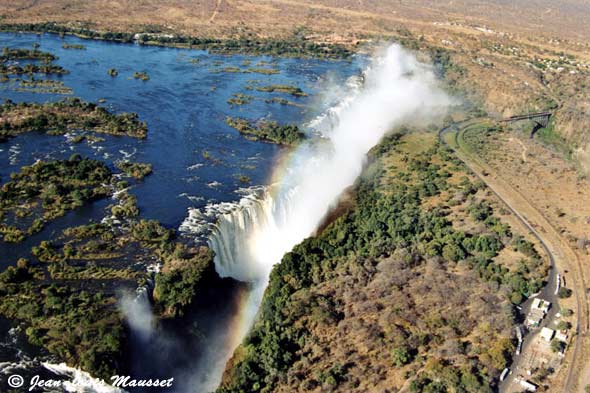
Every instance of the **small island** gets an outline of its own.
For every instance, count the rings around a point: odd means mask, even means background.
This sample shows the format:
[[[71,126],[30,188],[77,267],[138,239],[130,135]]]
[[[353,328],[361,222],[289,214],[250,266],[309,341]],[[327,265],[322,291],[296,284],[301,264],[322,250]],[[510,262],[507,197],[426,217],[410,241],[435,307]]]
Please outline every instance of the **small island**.
[[[116,163],[116,167],[122,171],[128,176],[130,176],[138,180],[141,180],[152,172],[152,165],[148,163],[136,163],[120,161]]]
[[[65,43],[61,45],[63,49],[68,49],[85,50],[86,48],[87,47],[81,44],[71,44]]]
[[[36,49],[30,49],[12,48],[4,47],[0,56],[0,76],[6,77],[8,75],[21,75],[44,74],[64,75],[69,73],[69,71],[60,66],[51,63],[58,58],[51,53],[40,51]],[[31,61],[31,63],[23,64],[19,62],[25,60]],[[33,62],[40,62],[38,64]]]
[[[227,101],[230,105],[234,106],[234,105],[238,106],[245,105],[251,103],[254,98],[253,96],[241,93],[234,93],[231,98]]]
[[[39,60],[49,62],[59,59],[56,56],[48,52],[40,51],[36,49],[32,49],[12,48],[4,47],[0,56],[0,62],[3,62],[13,60]]]
[[[147,125],[138,119],[138,115],[134,113],[127,113],[113,114],[104,108],[92,103],[85,102],[77,98],[69,98],[61,101],[41,104],[37,103],[15,103],[9,100],[0,106],[0,142],[22,133],[33,131],[41,131],[51,135],[61,135],[67,132],[83,129],[88,131],[119,136],[128,136],[141,139],[147,137]]]
[[[226,119],[226,123],[248,139],[256,141],[260,141],[293,146],[298,144],[305,139],[305,134],[301,131],[297,125],[280,125],[275,121],[261,121],[255,124],[245,119],[228,117]]]
[[[134,77],[135,79],[139,79],[145,82],[146,80],[147,82],[150,78],[146,71],[142,71],[140,72],[136,72],[134,73]]]
[[[275,84],[273,85],[256,87],[256,90],[262,92],[277,92],[289,94],[298,97],[304,97],[308,95],[304,92],[303,92],[301,88],[293,86],[287,85],[283,85]]]
[[[64,215],[67,210],[71,210],[81,206],[88,201],[105,197],[112,194],[112,188],[108,186],[112,178],[111,172],[105,164],[94,160],[83,158],[76,153],[66,160],[44,162],[40,161],[30,166],[23,167],[19,173],[11,174],[11,180],[1,186],[0,193],[0,232],[5,242],[21,242],[25,237],[41,230],[47,222]]]

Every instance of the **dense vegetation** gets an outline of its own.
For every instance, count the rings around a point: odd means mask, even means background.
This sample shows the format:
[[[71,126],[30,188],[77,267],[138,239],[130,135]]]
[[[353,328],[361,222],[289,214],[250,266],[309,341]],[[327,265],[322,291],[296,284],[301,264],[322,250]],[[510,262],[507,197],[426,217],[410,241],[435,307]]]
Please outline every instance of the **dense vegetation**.
[[[228,125],[236,129],[239,133],[252,140],[257,140],[286,145],[295,145],[299,143],[305,138],[305,134],[299,130],[298,125],[280,125],[274,121],[261,121],[255,124],[245,119],[227,117],[226,122]]]
[[[148,163],[127,162],[120,161],[116,163],[117,168],[121,170],[126,174],[135,178],[136,179],[141,180],[152,172],[152,165]]]
[[[70,131],[84,130],[120,136],[129,136],[139,138],[145,138],[147,134],[147,125],[139,120],[136,113],[127,113],[113,114],[104,108],[92,103],[85,102],[77,98],[70,98],[60,101],[41,104],[37,103],[15,103],[9,100],[0,106],[0,142],[21,133],[33,131],[43,131],[49,134],[63,134]]]
[[[27,336],[31,344],[41,346],[71,366],[81,367],[95,376],[107,378],[124,370],[123,359],[127,333],[117,300],[122,289],[132,290],[146,283],[148,277],[143,268],[138,269],[130,266],[146,265],[160,259],[164,265],[161,273],[156,274],[154,294],[157,312],[164,317],[180,316],[194,300],[203,286],[216,284],[218,279],[212,265],[213,253],[205,247],[193,249],[175,241],[175,233],[152,220],[131,220],[125,226],[115,227],[105,224],[94,223],[65,229],[62,234],[51,241],[43,241],[32,249],[33,262],[23,259],[0,274],[0,314],[8,318],[24,322]]]
[[[3,184],[0,190],[0,231],[5,241],[14,242],[23,240],[25,236],[37,232],[42,229],[45,223],[65,214],[66,211],[82,206],[86,201],[111,195],[112,190],[108,185],[111,179],[111,172],[103,163],[85,158],[75,154],[68,160],[45,162],[40,161],[30,166],[23,167],[19,173],[12,174],[10,181]],[[29,228],[23,228],[28,222]]]
[[[134,288],[145,279],[145,273],[128,268],[128,258],[132,257],[138,246],[128,237],[117,234],[105,224],[91,224],[65,229],[62,236],[50,241],[43,241],[31,251],[37,263],[19,260],[16,267],[10,267],[0,275],[0,315],[24,322],[27,327],[26,332],[30,343],[43,347],[69,365],[80,367],[96,376],[108,378],[121,369],[125,346],[126,332],[118,305],[117,292],[125,287]]]
[[[510,302],[517,303],[540,288],[547,267],[527,241],[513,236],[508,226],[500,221],[485,201],[479,200],[481,186],[471,182],[465,177],[458,182],[462,170],[443,147],[436,146],[420,154],[407,154],[391,172],[383,156],[398,144],[398,138],[388,138],[385,142],[390,148],[377,148],[371,153],[378,163],[371,166],[357,186],[354,207],[330,224],[318,236],[309,238],[298,245],[273,269],[260,311],[259,319],[232,361],[219,392],[248,392],[289,391],[297,388],[351,391],[373,391],[378,386],[392,388],[395,380],[411,380],[410,391],[438,391],[489,392],[495,385],[497,376],[509,360],[513,347],[511,339],[514,310]],[[517,264],[507,266],[495,259],[504,248],[513,244],[527,252]],[[479,228],[474,231],[457,229],[453,224],[462,204],[471,211],[469,218]],[[340,349],[328,344],[338,339]]]
[[[82,27],[70,27],[52,22],[40,23],[0,24],[0,31],[9,32],[33,32],[54,33],[62,35],[71,34],[82,38],[97,39],[121,42],[133,42],[137,36],[137,42],[146,45],[157,45],[181,47],[208,50],[213,53],[231,54],[236,53],[258,55],[267,55],[301,57],[334,58],[349,58],[353,53],[341,44],[316,43],[307,39],[304,35],[297,32],[290,37],[282,39],[242,37],[231,39],[225,39],[202,37],[193,37],[175,34],[162,34],[158,32],[101,32]]]
[[[52,61],[57,59],[57,57],[50,53],[41,51],[34,49],[30,49],[12,48],[4,47],[0,56],[0,62],[3,62],[11,60],[40,60],[48,62]]]
[[[213,253],[209,248],[203,247],[196,249],[190,249],[183,245],[178,243],[174,251],[166,256],[163,270],[156,276],[154,292],[154,298],[158,305],[163,308],[162,313],[167,316],[178,316],[183,314],[186,307],[190,305],[197,295],[199,290],[203,285],[204,280],[209,279],[215,275],[213,264]]]
[[[48,284],[32,277],[34,269],[21,262],[19,267],[12,267],[0,274],[0,313],[8,318],[21,320],[27,323],[26,335],[32,344],[43,346],[69,364],[77,365],[99,377],[108,378],[114,373],[122,359],[125,334],[120,316],[116,311],[116,301],[114,297],[107,297],[100,293],[93,294],[83,289],[59,283]]]
[[[6,78],[6,75],[41,74],[54,74],[61,75],[69,73],[66,69],[51,63],[58,58],[52,54],[34,49],[30,49],[12,48],[4,47],[0,56],[0,76]],[[24,60],[28,60],[41,63],[28,63],[26,64],[14,63],[4,64],[8,62],[17,62]]]
[[[7,66],[3,64],[0,64],[0,75],[16,75],[49,74],[54,74],[61,75],[66,74],[69,72],[60,66],[50,64],[27,64],[23,66],[15,64]]]

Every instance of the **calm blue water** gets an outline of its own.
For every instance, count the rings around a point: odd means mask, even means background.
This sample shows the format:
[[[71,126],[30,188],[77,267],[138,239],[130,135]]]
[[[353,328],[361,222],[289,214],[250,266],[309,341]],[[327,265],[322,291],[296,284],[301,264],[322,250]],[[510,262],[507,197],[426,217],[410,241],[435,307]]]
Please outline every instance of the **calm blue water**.
[[[131,191],[137,196],[142,217],[158,219],[167,226],[176,228],[186,216],[188,207],[201,207],[210,202],[232,201],[240,197],[234,192],[240,186],[237,176],[243,173],[252,179],[252,185],[265,184],[282,148],[275,145],[248,141],[224,123],[226,116],[239,116],[254,120],[266,117],[285,123],[292,122],[301,124],[312,118],[323,109],[318,96],[327,80],[340,82],[361,69],[362,58],[350,61],[325,61],[310,59],[281,59],[264,56],[214,55],[201,51],[122,44],[85,40],[69,37],[63,39],[56,35],[0,34],[0,46],[31,48],[34,42],[38,42],[41,50],[50,52],[60,57],[55,63],[69,70],[71,74],[50,78],[63,81],[73,91],[73,95],[88,101],[107,100],[103,105],[114,111],[137,112],[142,120],[148,122],[148,139],[141,141],[132,138],[103,136],[107,141],[90,146],[85,142],[73,145],[67,142],[66,137],[32,133],[21,135],[0,145],[0,179],[5,182],[10,173],[39,159],[65,158],[75,152],[106,161],[112,168],[114,161],[125,158],[153,164],[154,172]],[[26,249],[67,226],[82,224],[90,219],[101,220],[104,208],[84,207],[62,218],[22,245],[0,248],[3,257],[1,264],[11,263]],[[59,100],[68,95],[18,92],[11,88],[14,84],[0,84],[0,99],[41,102]],[[287,94],[258,92],[246,86],[285,84],[302,87],[309,97],[293,97]],[[272,75],[221,72],[226,67],[257,67],[278,69],[281,73]],[[256,97],[249,105],[231,107],[226,101],[235,93],[244,93]],[[287,106],[264,101],[275,96],[286,98],[300,106]],[[63,42],[84,44],[87,50],[62,49]],[[151,78],[146,82],[132,78],[135,71],[146,71]],[[113,78],[107,74],[108,68],[117,68],[120,76]],[[214,160],[207,160],[202,156],[206,150]]]

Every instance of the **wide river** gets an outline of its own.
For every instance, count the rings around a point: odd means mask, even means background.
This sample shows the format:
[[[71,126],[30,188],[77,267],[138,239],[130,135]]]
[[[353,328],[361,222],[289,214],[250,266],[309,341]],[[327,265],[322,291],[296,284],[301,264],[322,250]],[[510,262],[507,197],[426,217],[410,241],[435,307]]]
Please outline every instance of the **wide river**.
[[[21,135],[0,144],[0,181],[5,182],[11,173],[38,160],[66,158],[76,152],[104,161],[114,170],[114,161],[123,159],[152,163],[154,172],[130,191],[137,196],[142,218],[157,219],[168,227],[177,229],[187,216],[188,208],[202,208],[209,204],[238,201],[243,194],[240,190],[249,186],[266,185],[274,166],[286,149],[267,143],[248,141],[224,123],[227,116],[242,117],[252,120],[269,119],[282,123],[296,123],[302,127],[331,104],[329,87],[341,85],[350,75],[358,74],[365,64],[364,58],[354,58],[350,61],[280,58],[265,56],[217,55],[202,51],[102,42],[52,35],[12,34],[2,33],[0,37],[0,47],[31,48],[34,43],[40,43],[40,50],[50,52],[60,57],[55,63],[70,71],[68,75],[47,78],[58,80],[71,90],[71,94],[51,94],[19,90],[16,81],[0,83],[0,98],[16,101],[55,101],[70,96],[79,97],[86,101],[97,102],[115,112],[136,112],[148,125],[148,138],[140,141],[132,138],[102,136],[107,140],[99,143],[71,143],[66,136],[50,136],[34,132]],[[64,228],[101,220],[105,215],[105,208],[111,201],[101,200],[69,213],[46,226],[44,230],[17,245],[0,242],[0,269],[12,264],[21,256],[29,256],[31,246],[54,236]],[[16,348],[14,334],[8,331],[10,324],[4,321],[0,330],[0,362],[18,363],[31,349],[19,340]],[[308,96],[302,97],[257,91],[256,87],[273,84],[299,86]],[[250,94],[254,98],[249,104],[232,106],[227,101],[236,93]],[[85,50],[63,49],[63,42],[85,45]],[[135,71],[146,71],[150,78],[147,82],[132,77]],[[241,72],[253,68],[273,69],[278,73]],[[285,105],[272,101],[273,97],[284,98],[293,104]],[[112,78],[106,71],[114,67],[120,74]],[[248,185],[239,181],[240,174],[252,179]]]

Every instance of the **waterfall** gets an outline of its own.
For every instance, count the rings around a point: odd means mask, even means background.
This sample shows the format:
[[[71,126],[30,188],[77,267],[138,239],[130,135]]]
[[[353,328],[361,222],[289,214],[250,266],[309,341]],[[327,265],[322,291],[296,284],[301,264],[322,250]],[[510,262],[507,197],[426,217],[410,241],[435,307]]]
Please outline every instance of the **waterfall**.
[[[368,152],[386,133],[399,126],[417,121],[421,124],[442,117],[452,100],[439,88],[431,66],[418,61],[414,55],[397,45],[392,45],[375,55],[361,77],[350,78],[344,87],[335,88],[334,92],[340,99],[337,103],[306,125],[313,135],[319,135],[303,143],[285,158],[273,176],[273,184],[262,192],[242,198],[239,203],[219,207],[209,206],[205,212],[190,212],[188,222],[209,229],[209,246],[216,252],[215,263],[217,272],[222,276],[252,283],[252,290],[244,304],[239,326],[232,324],[238,344],[252,325],[273,265],[279,262],[284,254],[313,233],[344,190],[352,185],[361,172]],[[216,222],[203,224],[203,217],[209,217],[217,211]],[[223,366],[210,375],[219,383],[223,370]],[[225,358],[232,356],[230,351]]]
[[[418,61],[414,56],[397,45],[392,45],[377,56],[360,77],[350,78],[344,89],[339,92],[341,100],[309,123],[306,127],[321,137],[311,139],[299,146],[286,160],[274,175],[274,183],[258,198],[245,198],[232,210],[219,215],[208,244],[216,253],[216,267],[220,275],[265,285],[273,265],[279,262],[282,256],[314,231],[345,189],[351,185],[360,174],[368,151],[391,129],[420,117],[431,119],[433,114],[440,115],[449,102],[447,95],[438,88],[431,67]]]
[[[267,231],[278,231],[287,219],[289,194],[285,198],[275,199],[270,191],[266,191],[262,196],[252,197],[253,196],[244,197],[236,210],[220,215],[209,239],[209,245],[215,252],[215,263],[218,274],[222,277],[231,277],[240,281],[249,282],[256,282],[264,278],[268,273],[263,265],[251,264],[257,257],[257,250],[252,246],[256,244],[255,235]]]

